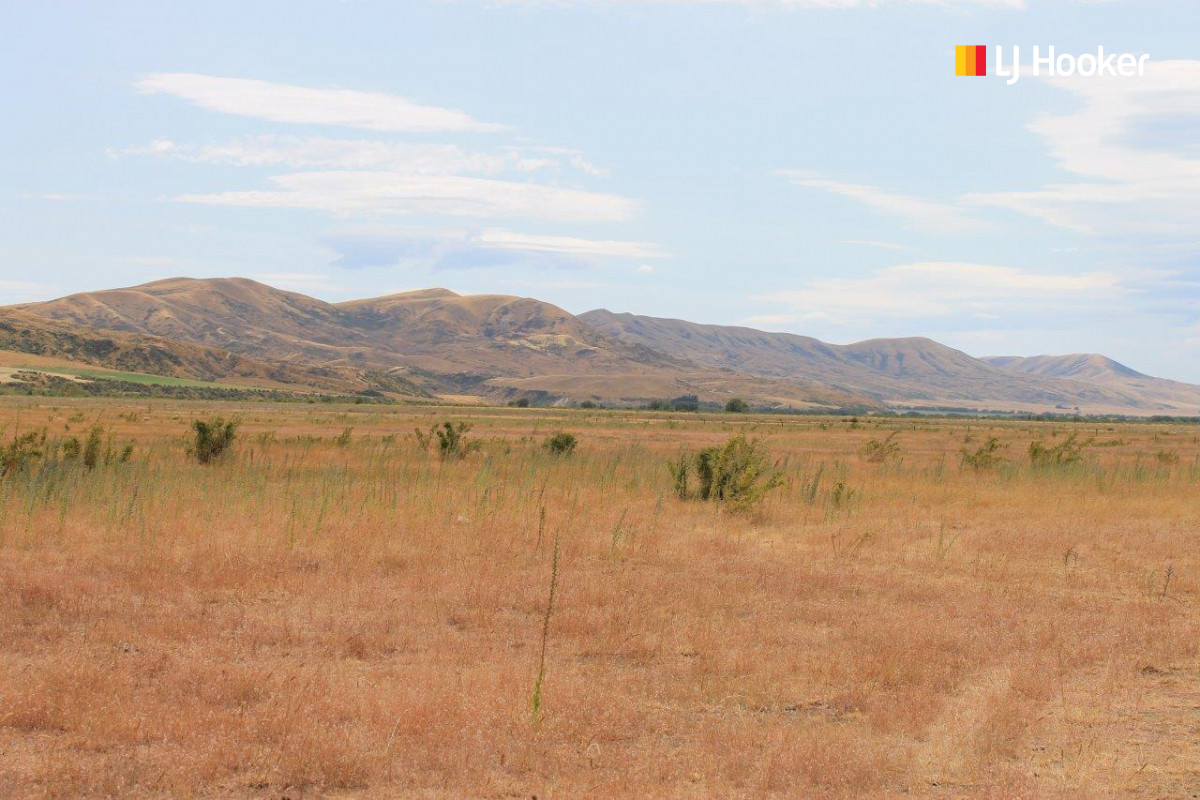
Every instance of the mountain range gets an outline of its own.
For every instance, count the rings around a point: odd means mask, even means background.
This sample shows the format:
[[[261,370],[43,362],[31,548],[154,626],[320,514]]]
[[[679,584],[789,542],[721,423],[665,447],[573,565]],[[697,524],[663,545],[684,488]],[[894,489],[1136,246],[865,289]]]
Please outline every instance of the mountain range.
[[[135,287],[77,294],[51,301],[0,308],[0,349],[138,372],[255,385],[285,386],[350,392],[371,390],[394,395],[480,399],[499,402],[525,397],[539,403],[594,401],[624,405],[688,395],[710,404],[740,396],[758,407],[778,409],[906,408],[1179,415],[1200,415],[1200,387],[1147,376],[1100,355],[977,358],[926,338],[875,339],[847,345],[830,344],[810,337],[596,310],[577,315],[536,299],[496,295],[464,296],[439,288],[332,304],[242,278],[208,279],[172,278]]]

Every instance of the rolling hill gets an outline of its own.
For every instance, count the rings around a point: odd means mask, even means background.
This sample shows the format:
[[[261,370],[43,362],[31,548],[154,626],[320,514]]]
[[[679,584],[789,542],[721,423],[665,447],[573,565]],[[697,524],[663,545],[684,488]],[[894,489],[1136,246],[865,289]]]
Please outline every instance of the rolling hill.
[[[591,399],[629,404],[693,393],[709,403],[740,395],[760,406],[780,408],[904,407],[1026,411],[1076,409],[1094,413],[1200,414],[1200,387],[1148,377],[1101,356],[1077,356],[979,359],[926,338],[879,339],[839,346],[803,336],[597,310],[578,315],[537,299],[497,295],[464,296],[439,288],[334,304],[241,278],[199,280],[177,277],[134,287],[82,294],[0,310],[0,347],[68,357],[108,366],[204,379],[231,377],[345,389],[373,388],[398,394],[468,394],[502,400],[524,395],[543,401]]]
[[[1114,367],[1107,370],[1067,368],[1074,357],[1039,357],[1028,359],[979,359],[926,338],[875,339],[848,345],[832,345],[810,337],[731,326],[720,326],[594,310],[580,315],[581,319],[611,335],[709,366],[740,370],[746,374],[773,377],[808,378],[885,405],[1007,409],[1024,411],[1077,408],[1106,413],[1197,413],[1200,409],[1200,387],[1144,376],[1105,358]]]
[[[0,308],[0,350],[23,357],[6,359],[14,363],[35,365],[48,364],[88,365],[124,372],[265,388],[311,389],[338,392],[360,392],[368,388],[419,394],[417,387],[404,386],[381,375],[362,370],[303,362],[253,358],[226,350],[150,334],[134,333],[118,329],[98,328],[24,312],[13,308]]]

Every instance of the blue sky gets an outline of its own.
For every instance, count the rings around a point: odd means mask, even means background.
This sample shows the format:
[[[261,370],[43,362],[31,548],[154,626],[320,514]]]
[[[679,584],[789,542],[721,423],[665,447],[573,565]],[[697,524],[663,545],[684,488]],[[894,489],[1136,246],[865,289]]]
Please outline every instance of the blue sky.
[[[0,7],[0,68],[5,76],[0,148],[0,302],[22,302],[173,276],[245,276],[334,301],[423,287],[536,296],[578,313],[595,307],[796,332],[842,343],[879,336],[926,335],[976,355],[1102,352],[1151,374],[1200,382],[1200,5],[1192,0],[514,0],[294,1],[253,3],[13,2]],[[956,78],[955,44],[1019,45],[1027,63],[1033,44],[1076,55],[1097,50],[1151,54],[1145,76],[1125,78]]]

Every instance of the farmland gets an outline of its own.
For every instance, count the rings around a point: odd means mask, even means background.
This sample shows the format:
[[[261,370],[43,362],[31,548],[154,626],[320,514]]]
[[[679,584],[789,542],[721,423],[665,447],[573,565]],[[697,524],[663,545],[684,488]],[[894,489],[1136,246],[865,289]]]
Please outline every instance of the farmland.
[[[9,796],[874,796],[1179,796],[1200,791],[1200,616],[1200,427],[1179,423],[812,417],[619,411],[2,398],[3,440],[46,429],[42,456],[0,480],[0,795]],[[780,485],[748,509],[676,496],[668,461],[740,434],[762,441]],[[187,455],[191,422],[218,416],[241,421],[233,451],[206,465]],[[131,458],[89,467],[59,456],[60,442],[99,427],[115,449],[133,444]],[[466,457],[442,459],[415,434],[447,419],[469,423]],[[556,456],[542,445],[559,431],[576,435],[575,452]]]

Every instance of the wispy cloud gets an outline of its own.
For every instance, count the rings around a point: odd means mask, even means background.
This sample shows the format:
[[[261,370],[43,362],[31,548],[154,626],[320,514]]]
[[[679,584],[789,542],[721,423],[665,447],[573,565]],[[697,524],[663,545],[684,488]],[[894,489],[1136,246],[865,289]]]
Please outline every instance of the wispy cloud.
[[[598,265],[610,261],[623,261],[665,257],[666,253],[653,244],[642,242],[586,239],[569,237],[525,234],[496,228],[474,231],[460,230],[412,231],[353,231],[324,238],[324,243],[339,254],[333,265],[345,268],[381,267],[408,264],[428,266],[437,269],[485,268],[521,264],[534,267],[575,268]]]
[[[1078,275],[1049,274],[1005,266],[952,262],[919,262],[885,268],[863,278],[818,279],[801,288],[759,296],[753,299],[788,306],[794,311],[793,321],[809,319],[848,323],[881,318],[920,318],[966,315],[986,318],[1004,310],[1037,308],[1042,314],[1053,308],[1125,297],[1133,292],[1132,285],[1139,276],[1110,272],[1094,272]]]
[[[799,186],[831,192],[864,204],[879,214],[896,218],[909,227],[928,233],[970,233],[988,229],[988,225],[974,216],[972,212],[960,206],[893,192],[873,186],[827,179],[806,170],[778,170],[774,173]]]
[[[501,125],[479,122],[462,111],[417,103],[407,98],[392,94],[335,88],[313,88],[245,78],[230,78],[191,73],[154,73],[135,82],[135,87],[143,93],[172,95],[211,111],[284,123],[339,126],[376,131],[407,132],[492,132],[505,129]]]
[[[669,255],[656,245],[644,242],[605,240],[595,240],[571,237],[521,234],[501,229],[489,229],[481,232],[476,240],[482,245],[498,249],[571,255],[634,259],[659,258]]]
[[[340,214],[427,214],[491,218],[495,217],[568,222],[621,221],[631,219],[640,209],[640,202],[622,196],[536,184],[457,176],[413,176],[387,172],[364,171],[325,171],[288,174],[269,178],[275,189],[179,195],[173,199],[179,202],[227,206],[317,209]]]
[[[1081,232],[1108,235],[1194,236],[1200,224],[1200,160],[1195,151],[1196,132],[1200,125],[1200,60],[1148,62],[1145,75],[1135,79],[1116,77],[1044,77],[1040,79],[1075,96],[1081,103],[1069,113],[1039,115],[1027,128],[1045,141],[1050,155],[1061,169],[1082,179],[1076,183],[1063,182],[1021,191],[973,193],[965,199],[974,204],[998,206],[1037,217],[1050,224]]]
[[[268,135],[237,138],[220,143],[199,145],[159,139],[142,146],[108,150],[109,157],[146,156],[178,160],[190,163],[255,167],[282,167],[304,169],[381,170],[409,175],[533,173],[542,171],[572,169],[589,176],[604,174],[602,170],[584,159],[578,152],[555,148],[507,146],[488,152],[468,151],[452,143],[410,143],[374,140]]]

